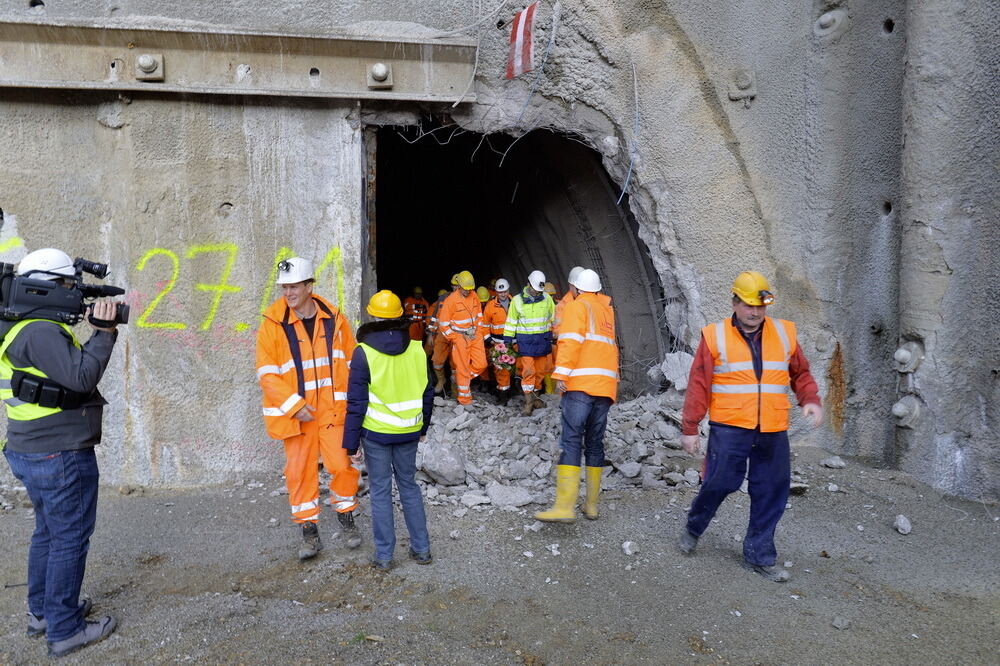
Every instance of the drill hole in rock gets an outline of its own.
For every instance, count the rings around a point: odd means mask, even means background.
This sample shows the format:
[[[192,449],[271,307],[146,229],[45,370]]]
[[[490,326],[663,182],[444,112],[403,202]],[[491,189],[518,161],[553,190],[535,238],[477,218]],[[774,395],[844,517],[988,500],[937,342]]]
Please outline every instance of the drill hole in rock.
[[[889,34],[893,33],[895,26],[893,19],[887,18],[883,23],[882,29],[885,34]]]

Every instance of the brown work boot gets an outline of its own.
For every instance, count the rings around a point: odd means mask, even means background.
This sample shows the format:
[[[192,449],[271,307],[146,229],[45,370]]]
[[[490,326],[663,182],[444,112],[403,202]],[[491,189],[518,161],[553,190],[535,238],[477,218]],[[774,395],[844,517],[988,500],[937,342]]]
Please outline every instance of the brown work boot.
[[[314,558],[323,548],[319,533],[317,524],[314,522],[307,522],[302,524],[302,530],[303,542],[298,552],[298,556],[300,560],[305,560]]]
[[[522,415],[527,417],[531,416],[535,407],[535,403],[533,397],[533,393],[524,393],[524,402],[522,411]]]
[[[434,372],[437,378],[437,382],[434,387],[434,391],[435,395],[441,395],[444,391],[445,381],[444,368],[435,368]]]
[[[534,406],[537,410],[539,408],[543,408],[547,407],[547,403],[545,403],[537,394],[533,393],[531,395],[534,402]]]

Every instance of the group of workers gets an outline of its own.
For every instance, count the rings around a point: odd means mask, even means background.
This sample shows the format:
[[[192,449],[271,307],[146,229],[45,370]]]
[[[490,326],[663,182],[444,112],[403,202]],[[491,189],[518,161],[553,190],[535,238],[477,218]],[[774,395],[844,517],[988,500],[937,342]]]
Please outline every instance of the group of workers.
[[[516,377],[524,397],[523,414],[530,416],[534,409],[547,406],[537,394],[544,390],[550,393],[555,391],[554,370],[562,309],[573,300],[573,282],[585,269],[576,266],[569,274],[570,290],[556,303],[556,288],[539,269],[530,273],[526,284],[520,292],[511,294],[509,280],[495,277],[485,286],[477,287],[470,271],[462,271],[452,276],[450,292],[442,289],[432,305],[424,299],[422,287],[416,286],[403,303],[405,312],[410,321],[410,335],[413,340],[423,340],[426,351],[431,358],[436,379],[435,394],[448,393],[447,373],[449,366],[457,400],[463,405],[473,402],[472,388],[475,382],[491,383],[500,404],[505,405],[510,399],[512,380]],[[510,363],[491,363],[490,359],[500,356],[495,349],[517,358],[512,368]],[[598,276],[591,270],[585,280],[592,286]]]
[[[265,311],[257,336],[256,365],[267,434],[284,443],[287,488],[293,522],[301,526],[300,559],[314,558],[323,548],[318,526],[320,512],[319,461],[330,474],[330,500],[350,549],[363,542],[354,520],[362,460],[369,476],[375,569],[391,569],[395,543],[391,482],[395,479],[410,540],[409,556],[420,565],[432,562],[423,498],[415,479],[417,447],[426,437],[445,362],[451,359],[458,402],[471,403],[471,380],[487,368],[485,345],[517,346],[517,369],[527,405],[535,403],[535,390],[549,373],[560,396],[561,430],[554,505],[534,515],[543,522],[575,521],[581,477],[585,482],[584,517],[598,519],[598,499],[605,462],[603,440],[610,407],[617,398],[619,360],[614,311],[596,271],[577,267],[569,274],[569,292],[555,305],[539,270],[531,273],[523,290],[511,298],[507,280],[497,279],[484,308],[468,270],[455,275],[453,289],[423,314],[411,303],[384,289],[373,295],[365,308],[371,320],[354,332],[339,308],[315,293],[313,263],[295,256],[276,267],[282,295]],[[113,616],[87,621],[92,603],[79,595],[96,516],[98,471],[93,449],[100,440],[103,399],[96,389],[116,342],[115,304],[103,299],[93,306],[93,337],[81,344],[67,325],[41,318],[0,323],[0,391],[9,419],[4,453],[15,476],[24,483],[35,510],[35,528],[28,557],[28,635],[47,637],[50,656],[62,656],[103,639],[116,629]],[[701,451],[700,422],[708,411],[710,428],[702,485],[691,506],[678,548],[691,555],[722,501],[748,478],[751,506],[742,564],[772,581],[787,581],[788,572],[775,564],[774,532],[788,498],[790,473],[788,390],[795,392],[805,417],[818,427],[824,417],[817,388],[791,322],[765,316],[774,298],[766,278],[757,272],[743,272],[732,285],[732,317],[704,328],[691,371],[683,412],[682,447],[693,456]],[[18,264],[18,274],[70,287],[74,270],[67,254],[51,248],[30,253]],[[66,398],[51,404],[18,389],[27,378]],[[510,390],[511,377],[495,371],[498,393]],[[420,329],[429,332],[430,368]]]

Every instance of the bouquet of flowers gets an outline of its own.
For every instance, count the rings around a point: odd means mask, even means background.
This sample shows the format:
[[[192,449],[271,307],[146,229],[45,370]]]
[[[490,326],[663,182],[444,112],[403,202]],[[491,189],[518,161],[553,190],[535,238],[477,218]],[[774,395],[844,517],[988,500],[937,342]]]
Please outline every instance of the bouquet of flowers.
[[[496,369],[513,372],[515,370],[517,353],[509,345],[502,341],[498,341],[489,349],[489,359],[491,363]]]

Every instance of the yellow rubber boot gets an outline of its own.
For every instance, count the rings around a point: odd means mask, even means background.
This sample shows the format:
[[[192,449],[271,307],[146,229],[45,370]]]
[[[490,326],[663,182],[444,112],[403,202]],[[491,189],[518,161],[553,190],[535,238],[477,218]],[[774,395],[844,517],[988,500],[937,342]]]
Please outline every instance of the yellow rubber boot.
[[[549,375],[544,378],[543,382],[544,388],[544,392],[548,394],[552,394],[556,393],[556,381]]]
[[[558,465],[557,470],[556,496],[554,505],[549,510],[536,513],[534,517],[538,520],[548,522],[572,522],[576,520],[575,505],[579,496],[580,466]]]
[[[601,481],[603,468],[587,466],[585,469],[586,477],[586,497],[583,510],[584,516],[588,519],[593,520],[597,520],[599,516],[598,507],[598,499],[600,491]]]

